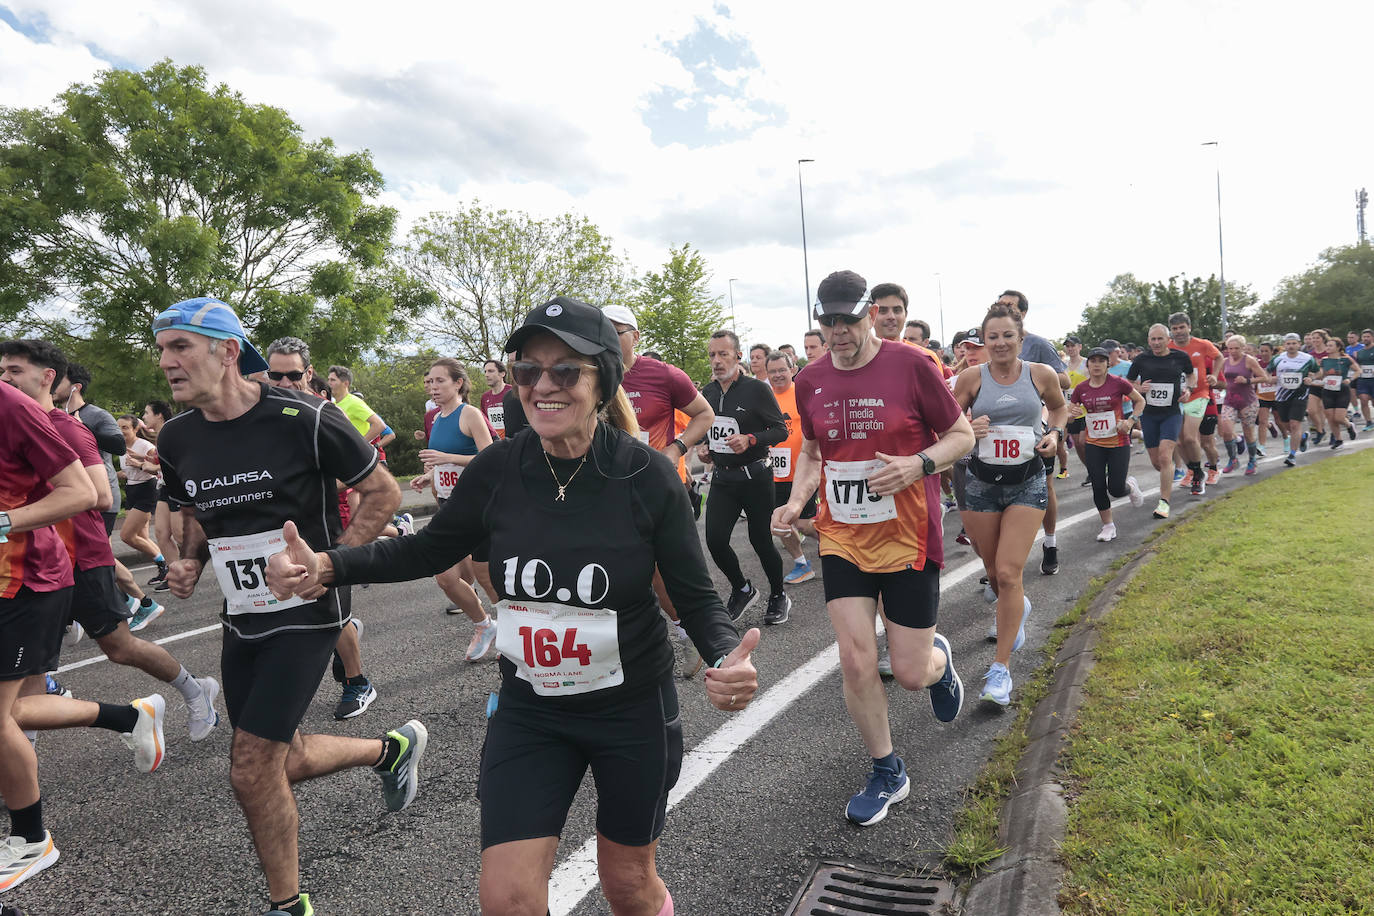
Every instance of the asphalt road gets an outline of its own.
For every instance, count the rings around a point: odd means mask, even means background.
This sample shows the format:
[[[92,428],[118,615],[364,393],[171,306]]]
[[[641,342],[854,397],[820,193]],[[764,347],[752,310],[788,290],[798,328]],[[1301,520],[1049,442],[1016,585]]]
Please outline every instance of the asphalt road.
[[[817,857],[836,857],[904,870],[937,863],[966,785],[970,784],[1013,715],[971,700],[951,725],[934,721],[927,696],[888,685],[894,741],[913,777],[911,796],[875,828],[857,829],[842,817],[848,796],[861,788],[870,765],[844,705],[820,578],[790,590],[795,602],[790,623],[766,630],[755,657],[762,689],[751,710],[730,717],[706,703],[700,680],[680,682],[688,755],[658,854],[659,868],[682,914],[781,914]],[[377,778],[366,769],[333,775],[298,787],[303,885],[321,914],[478,913],[478,814],[475,784],[487,693],[497,687],[497,665],[462,661],[471,628],[464,617],[447,617],[438,587],[427,581],[354,589],[354,611],[366,621],[363,661],[381,696],[363,717],[339,724],[331,716],[340,691],[327,676],[303,723],[304,730],[373,737],[415,716],[429,725],[430,741],[417,802],[400,815],[384,812]],[[181,697],[140,672],[108,664],[87,640],[65,652],[60,678],[81,697],[121,703],[158,690],[168,697],[168,757],[156,774],[140,775],[116,734],[90,729],[45,733],[38,744],[46,819],[61,853],[60,863],[5,897],[31,914],[244,914],[264,912],[266,895],[247,830],[228,785],[228,721],[203,743],[190,742]],[[1081,466],[1074,462],[1070,480],[1059,481],[1061,573],[1042,577],[1038,544],[1026,569],[1027,591],[1034,605],[1026,647],[1012,659],[1013,678],[1037,667],[1049,627],[1091,582],[1158,524],[1150,518],[1157,478],[1142,455],[1131,466],[1148,495],[1143,509],[1117,505],[1118,541],[1095,543],[1099,526]],[[956,663],[969,692],[975,696],[994,650],[984,637],[992,612],[980,595],[981,565],[969,548],[956,545],[957,515],[946,521],[946,568],[939,629],[952,641]],[[218,588],[208,575],[188,602],[161,596],[169,611],[140,635],[162,641],[195,674],[218,674]],[[564,829],[551,900],[553,913],[606,914],[584,846],[594,834],[594,794],[588,779]],[[1175,516],[1238,487],[1284,471],[1272,456],[1253,479],[1229,474],[1201,500],[1175,494]],[[735,547],[756,583],[764,581],[740,525]],[[1305,464],[1331,455],[1323,446],[1302,457]],[[761,601],[743,623],[760,624]]]

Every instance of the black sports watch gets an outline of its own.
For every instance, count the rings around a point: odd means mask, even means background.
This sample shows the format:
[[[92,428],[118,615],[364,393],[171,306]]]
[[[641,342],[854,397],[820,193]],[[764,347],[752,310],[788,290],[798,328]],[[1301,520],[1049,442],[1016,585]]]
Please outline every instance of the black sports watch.
[[[936,463],[927,455],[923,452],[918,452],[916,457],[922,460],[923,476],[933,476],[936,472]]]

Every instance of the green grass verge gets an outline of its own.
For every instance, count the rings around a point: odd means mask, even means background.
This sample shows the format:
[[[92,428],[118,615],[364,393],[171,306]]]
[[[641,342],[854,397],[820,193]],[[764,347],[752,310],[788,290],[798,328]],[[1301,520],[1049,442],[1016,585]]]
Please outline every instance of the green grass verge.
[[[1067,869],[1060,904],[1072,914],[1236,913],[1319,914],[1374,912],[1374,667],[1374,620],[1369,587],[1371,516],[1374,511],[1374,452],[1293,471],[1232,493],[1183,521],[1162,544],[1106,619],[1086,702],[1064,761],[1069,775],[1070,822],[1062,853]]]
[[[1028,743],[1027,732],[1032,711],[1051,688],[1055,657],[1059,648],[1086,610],[1131,556],[1127,555],[1118,559],[1107,572],[1093,581],[1072,608],[1057,621],[1046,644],[1046,661],[1028,678],[1017,682],[1017,718],[1009,730],[997,741],[992,756],[976,781],[964,790],[964,805],[956,815],[953,839],[943,851],[943,863],[951,871],[974,877],[1006,851],[999,844],[999,823],[1002,806],[1016,789],[1016,768]],[[1148,538],[1152,541],[1167,525],[1156,529]]]

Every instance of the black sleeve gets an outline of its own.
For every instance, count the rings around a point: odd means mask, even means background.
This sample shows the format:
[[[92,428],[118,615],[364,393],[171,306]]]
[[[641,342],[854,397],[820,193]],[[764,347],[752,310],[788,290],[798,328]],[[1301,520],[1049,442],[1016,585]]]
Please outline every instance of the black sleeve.
[[[503,396],[502,403],[505,426],[505,435],[508,440],[529,426],[516,388],[512,385]]]
[[[778,445],[787,439],[788,433],[785,421],[770,384],[761,382],[761,390],[756,399],[755,408],[765,428],[754,432],[758,444],[768,446]]]
[[[95,437],[99,449],[116,456],[125,455],[127,446],[124,437],[112,415],[107,412],[92,405],[84,405],[77,413],[79,418],[91,431]]]
[[[672,463],[659,454],[653,454],[649,472],[654,476],[640,492],[655,520],[654,537],[655,558],[666,589],[684,627],[707,664],[713,664],[734,649],[740,643],[740,637],[712,584],[696,528],[694,516],[683,485]]]
[[[164,441],[163,446],[158,455],[160,468],[166,493],[175,508],[180,508],[192,505],[192,500],[187,492],[183,481],[175,465],[181,454],[175,443],[176,431],[165,429],[161,437]]]
[[[336,548],[327,552],[333,565],[335,585],[407,581],[431,576],[450,568],[486,539],[488,533],[483,520],[484,510],[499,479],[508,450],[498,443],[479,453],[462,473],[451,496],[439,509],[428,525],[413,536],[377,540],[361,547]]]
[[[366,442],[343,412],[331,402],[323,402],[320,407],[315,433],[315,442],[321,470],[347,486],[351,486],[370,474],[379,459],[377,449]]]

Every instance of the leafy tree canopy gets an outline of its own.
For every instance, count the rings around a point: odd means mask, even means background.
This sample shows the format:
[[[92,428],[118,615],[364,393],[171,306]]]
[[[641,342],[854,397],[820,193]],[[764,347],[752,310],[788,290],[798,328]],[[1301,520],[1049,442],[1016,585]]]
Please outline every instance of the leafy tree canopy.
[[[725,325],[719,298],[711,296],[709,290],[711,274],[702,255],[684,242],[680,247],[670,249],[670,256],[661,271],[648,273],[635,282],[631,305],[635,312],[642,338],[641,347],[661,353],[666,361],[681,368],[699,385],[709,380],[710,370],[706,354],[710,334]]]
[[[1168,317],[1176,311],[1189,314],[1194,335],[1216,342],[1222,339],[1220,308],[1220,284],[1215,274],[1206,279],[1174,276],[1165,281],[1145,282],[1126,272],[1114,278],[1096,304],[1086,307],[1075,334],[1090,348],[1108,337],[1123,343],[1134,342],[1144,346],[1150,324],[1167,323]],[[1258,297],[1246,286],[1238,286],[1228,282],[1225,288],[1230,331],[1244,328]]]
[[[383,185],[367,151],[340,155],[329,139],[308,142],[284,110],[249,103],[225,85],[207,87],[204,70],[162,60],[144,71],[108,70],[89,85],[74,85],[59,96],[55,110],[0,109],[0,323],[53,337],[75,349],[87,344],[91,362],[119,366],[151,357],[150,319],[175,300],[209,294],[230,302],[260,344],[286,332],[309,339],[324,359],[349,359],[399,332],[404,316],[426,300],[426,293],[386,267],[386,256],[395,221],[395,211],[369,202]]]
[[[1288,277],[1280,282],[1273,297],[1258,310],[1249,324],[1254,331],[1276,336],[1290,332],[1304,333],[1319,327],[1343,337],[1350,330],[1358,331],[1374,325],[1374,249],[1367,245],[1330,248],[1322,252],[1316,264],[1300,274]]]
[[[434,294],[434,304],[417,318],[415,328],[429,340],[443,343],[451,354],[473,365],[501,356],[504,342],[532,308],[562,294],[599,306],[621,299],[629,284],[627,264],[612,250],[612,241],[586,218],[569,212],[543,220],[522,212],[488,209],[476,201],[461,211],[430,213],[410,231],[400,258],[410,282]]]

